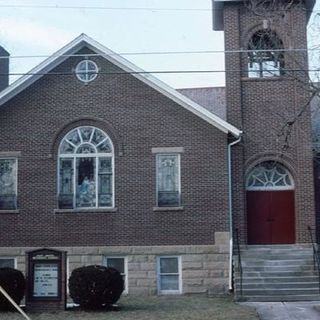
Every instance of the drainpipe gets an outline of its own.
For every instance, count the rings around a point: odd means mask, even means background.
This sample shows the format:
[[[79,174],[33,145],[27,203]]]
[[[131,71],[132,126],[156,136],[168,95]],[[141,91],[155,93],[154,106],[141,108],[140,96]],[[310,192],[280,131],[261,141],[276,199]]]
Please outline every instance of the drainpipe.
[[[228,200],[229,222],[229,290],[232,290],[232,270],[233,250],[233,222],[232,213],[233,215],[232,208],[232,182],[231,153],[231,147],[237,144],[241,141],[241,134],[240,136],[237,140],[232,142],[228,144]]]

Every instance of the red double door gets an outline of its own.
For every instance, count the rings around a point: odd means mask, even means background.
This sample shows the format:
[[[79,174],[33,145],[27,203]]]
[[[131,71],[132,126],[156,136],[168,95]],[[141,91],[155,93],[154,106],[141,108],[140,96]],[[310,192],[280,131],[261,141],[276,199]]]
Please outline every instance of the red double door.
[[[295,243],[295,224],[294,201],[294,190],[282,190],[280,191],[247,191],[247,216],[248,238],[248,244],[290,244]]]

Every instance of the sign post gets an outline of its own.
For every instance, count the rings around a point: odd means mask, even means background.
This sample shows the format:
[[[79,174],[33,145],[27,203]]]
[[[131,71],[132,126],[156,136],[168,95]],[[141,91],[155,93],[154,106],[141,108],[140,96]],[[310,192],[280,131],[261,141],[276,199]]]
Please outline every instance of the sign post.
[[[33,251],[27,253],[27,284],[26,307],[34,311],[53,311],[64,310],[66,306],[66,252],[48,249],[41,249]]]

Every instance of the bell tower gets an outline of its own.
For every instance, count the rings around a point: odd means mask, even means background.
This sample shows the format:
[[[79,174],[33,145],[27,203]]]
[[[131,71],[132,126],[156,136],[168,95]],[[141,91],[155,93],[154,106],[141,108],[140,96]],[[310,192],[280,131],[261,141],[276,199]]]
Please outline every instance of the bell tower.
[[[9,54],[4,48],[0,46],[0,56],[2,57],[0,60],[0,91],[1,91],[8,87],[9,83]]]
[[[254,244],[284,244],[309,242],[308,226],[315,228],[312,151],[311,144],[311,118],[309,108],[310,92],[309,88],[306,27],[315,1],[293,1],[281,0],[277,1],[241,0],[213,0],[213,20],[214,30],[224,31],[225,39],[226,93],[227,121],[244,131],[242,142],[233,148],[233,200],[234,228],[238,228],[243,243]]]

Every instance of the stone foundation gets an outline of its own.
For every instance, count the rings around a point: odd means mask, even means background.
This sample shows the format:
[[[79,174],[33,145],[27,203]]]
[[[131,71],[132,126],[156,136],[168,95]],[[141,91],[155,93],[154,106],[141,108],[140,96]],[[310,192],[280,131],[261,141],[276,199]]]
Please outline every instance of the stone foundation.
[[[117,246],[77,247],[55,247],[51,249],[67,251],[68,271],[70,276],[73,269],[84,265],[103,264],[104,257],[125,257],[127,264],[128,295],[152,295],[157,294],[157,257],[162,256],[178,256],[181,260],[181,268],[182,294],[200,293],[223,294],[227,292],[228,288],[228,261],[229,257],[228,244],[228,233],[215,233],[215,245],[169,246]],[[18,269],[25,272],[25,252],[40,248],[28,247],[20,248],[14,247],[9,248],[0,248],[0,257],[11,257],[16,259],[16,264]]]

